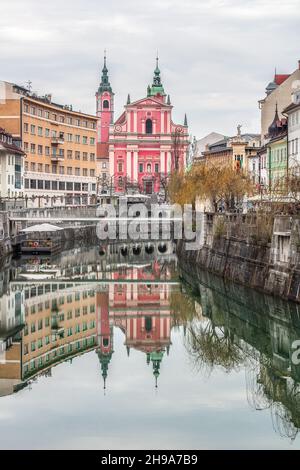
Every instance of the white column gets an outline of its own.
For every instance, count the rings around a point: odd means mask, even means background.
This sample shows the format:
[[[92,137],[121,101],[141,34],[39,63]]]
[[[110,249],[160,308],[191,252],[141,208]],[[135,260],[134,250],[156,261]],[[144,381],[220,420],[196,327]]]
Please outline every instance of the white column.
[[[138,152],[136,151],[134,151],[134,160],[133,158],[134,164],[133,174],[134,180],[136,180],[137,182],[138,178]]]
[[[136,134],[137,130],[137,112],[135,109],[134,114],[134,130],[133,130]]]
[[[167,153],[167,172],[169,173],[171,170],[171,153],[169,150]]]
[[[130,179],[131,177],[131,151],[127,151],[127,175]]]
[[[165,173],[165,152],[163,151],[161,151],[160,156],[160,171],[161,173]]]
[[[114,152],[115,151],[111,150],[109,152],[109,168],[110,176],[112,177],[114,174]]]
[[[171,115],[169,111],[167,114],[167,129],[165,131],[166,133],[170,133],[171,131]]]

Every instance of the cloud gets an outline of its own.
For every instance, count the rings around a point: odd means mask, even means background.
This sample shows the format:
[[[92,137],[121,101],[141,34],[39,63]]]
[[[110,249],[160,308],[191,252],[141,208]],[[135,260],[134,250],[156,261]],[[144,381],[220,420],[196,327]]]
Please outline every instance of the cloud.
[[[187,112],[191,132],[200,137],[211,131],[219,131],[229,135],[235,132],[237,121],[243,123],[245,131],[259,132],[259,113],[257,101],[264,96],[265,86],[272,78],[276,65],[278,72],[289,73],[296,69],[298,57],[300,4],[299,0],[213,0],[205,1],[153,0],[149,2],[138,0],[121,1],[87,0],[40,2],[36,0],[15,0],[1,5],[0,30],[1,58],[1,79],[23,84],[30,78],[35,90],[42,94],[51,92],[57,102],[72,104],[75,108],[91,113],[95,112],[95,91],[99,82],[102,64],[103,49],[107,48],[110,79],[115,93],[116,115],[121,112],[129,92],[133,100],[145,96],[147,84],[151,82],[157,48],[159,52],[163,81],[166,92],[170,93],[174,107],[174,120],[182,121]]]

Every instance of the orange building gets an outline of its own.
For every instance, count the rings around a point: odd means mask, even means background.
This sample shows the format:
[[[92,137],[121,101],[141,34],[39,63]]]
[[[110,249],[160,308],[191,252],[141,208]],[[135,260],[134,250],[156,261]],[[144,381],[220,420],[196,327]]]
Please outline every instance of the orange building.
[[[51,95],[39,96],[22,87],[6,82],[0,82],[0,126],[10,132],[15,140],[20,141],[26,154],[24,178],[25,182],[25,199],[27,207],[42,207],[66,205],[85,205],[94,201],[96,193],[96,157],[97,117],[79,112],[73,111],[72,106],[60,105],[53,102]]]

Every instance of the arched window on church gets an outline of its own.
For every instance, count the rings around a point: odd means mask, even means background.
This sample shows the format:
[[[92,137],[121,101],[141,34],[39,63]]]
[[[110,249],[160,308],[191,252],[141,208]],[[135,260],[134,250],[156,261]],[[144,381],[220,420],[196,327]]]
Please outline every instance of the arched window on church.
[[[148,316],[146,316],[145,319],[145,329],[147,333],[151,332],[152,328],[152,317]]]
[[[109,109],[109,101],[108,100],[104,100],[103,103],[103,108],[105,109]]]
[[[152,121],[151,119],[147,119],[146,122],[146,134],[152,134],[153,132],[153,126]]]
[[[147,165],[147,172],[150,173],[151,173],[151,165],[149,162]]]

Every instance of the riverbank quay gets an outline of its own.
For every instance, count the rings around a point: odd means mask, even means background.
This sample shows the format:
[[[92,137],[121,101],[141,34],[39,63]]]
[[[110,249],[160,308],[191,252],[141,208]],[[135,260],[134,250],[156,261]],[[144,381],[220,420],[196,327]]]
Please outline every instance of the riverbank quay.
[[[229,280],[266,293],[300,303],[300,216],[277,215],[272,218],[253,213],[249,214],[232,214],[202,213],[200,226],[201,240],[199,246],[196,250],[187,250],[185,240],[177,241],[177,254],[179,262],[196,266]]]

